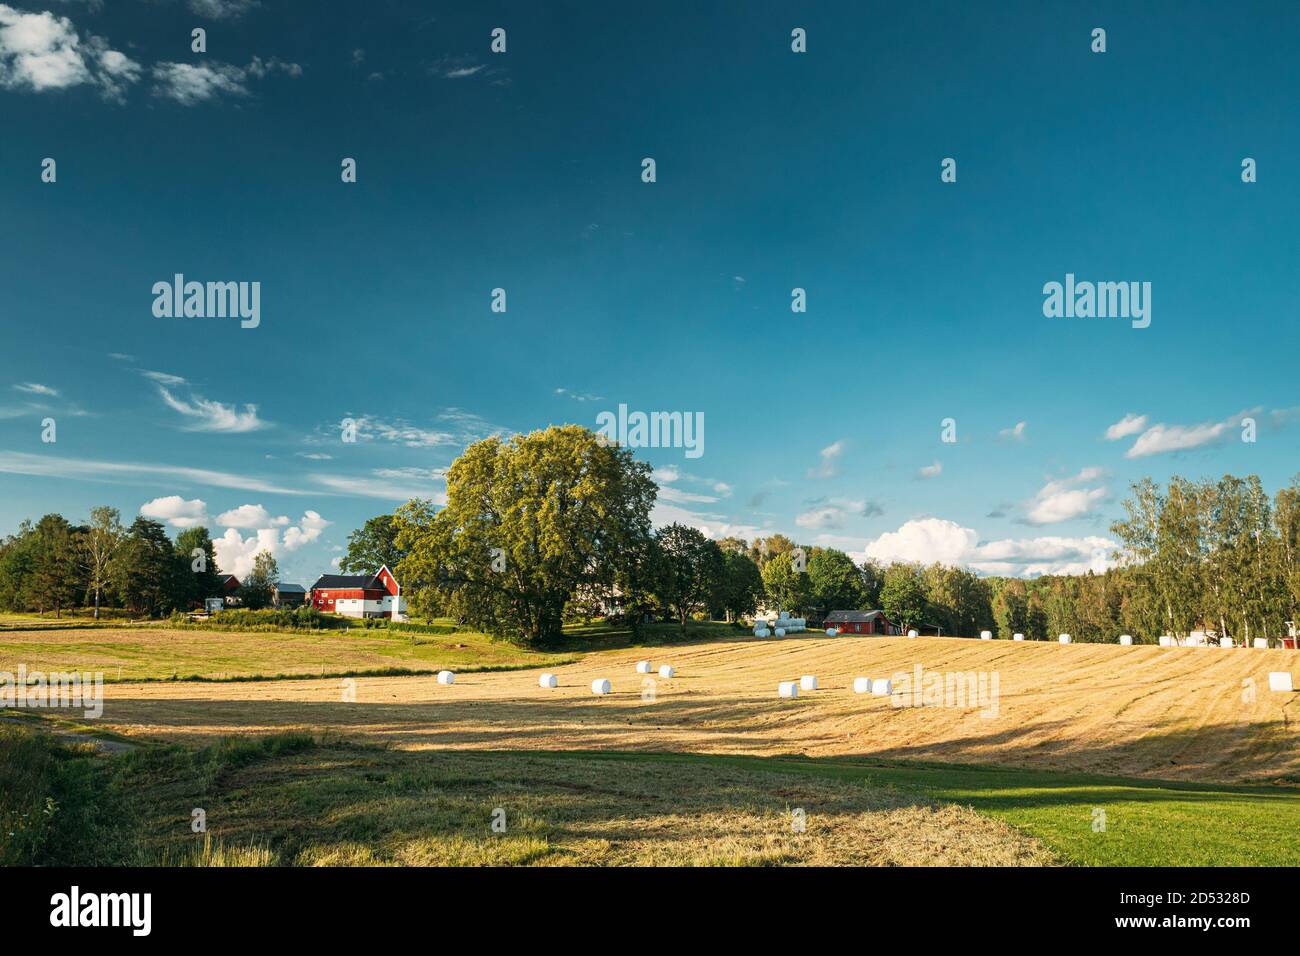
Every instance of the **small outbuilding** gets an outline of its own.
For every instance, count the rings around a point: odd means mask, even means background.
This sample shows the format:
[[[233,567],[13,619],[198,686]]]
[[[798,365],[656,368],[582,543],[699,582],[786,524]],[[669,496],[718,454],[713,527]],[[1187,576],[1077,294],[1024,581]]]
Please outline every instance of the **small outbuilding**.
[[[301,606],[307,602],[307,591],[303,586],[295,584],[278,583],[273,587],[272,596],[273,606],[279,608],[288,608]]]
[[[898,636],[902,634],[902,629],[888,619],[882,610],[861,611],[857,610],[835,610],[826,615],[824,623],[827,628],[833,627],[841,634],[857,634],[889,636]]]

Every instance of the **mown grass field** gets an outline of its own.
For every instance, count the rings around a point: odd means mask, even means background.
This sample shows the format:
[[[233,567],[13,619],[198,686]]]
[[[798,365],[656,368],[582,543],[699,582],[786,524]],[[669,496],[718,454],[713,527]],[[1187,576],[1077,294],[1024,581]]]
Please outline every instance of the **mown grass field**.
[[[312,865],[493,864],[874,864],[1300,865],[1300,745],[1294,732],[1297,696],[1268,693],[1267,671],[1297,668],[1296,652],[1036,644],[945,639],[829,639],[819,635],[763,641],[724,625],[705,625],[681,643],[667,627],[639,646],[612,628],[575,629],[562,647],[534,652],[469,634],[403,635],[380,632],[236,633],[131,629],[99,650],[93,636],[0,633],[0,670],[37,655],[83,663],[116,655],[129,675],[170,678],[161,649],[182,642],[191,668],[216,681],[126,680],[106,688],[104,718],[54,729],[120,734],[132,753],[85,753],[55,745],[42,757],[23,738],[51,719],[4,720],[0,762],[0,812],[41,820],[43,787],[55,794],[59,827],[105,826],[95,806],[113,800],[124,823],[94,837],[101,862]],[[919,664],[929,671],[998,673],[998,706],[904,708],[849,689],[855,675],[888,676]],[[341,698],[339,678],[319,679],[299,660],[296,680],[271,680],[305,649],[326,657],[315,667],[360,674],[377,665],[458,670],[456,684],[441,686],[425,675],[356,678],[354,702]],[[0,833],[0,859],[66,863],[79,840],[60,830],[35,843],[20,844]],[[816,672],[822,687],[791,701],[776,698],[776,682]],[[633,672],[641,657],[676,666],[672,680]],[[209,814],[206,836],[189,831],[190,811],[199,806]],[[594,698],[588,684],[599,675],[614,681],[613,695]],[[555,691],[536,686],[542,668],[560,675]],[[506,833],[490,830],[495,808],[505,812]],[[793,830],[792,812],[805,810],[807,830]]]
[[[356,627],[350,629],[255,631],[221,630],[219,622],[204,627],[172,628],[161,622],[124,625],[103,623],[91,627],[79,620],[63,621],[27,616],[0,632],[0,670],[16,671],[20,662],[29,670],[103,672],[106,681],[202,680],[212,681],[408,673],[429,674],[445,668],[464,672],[557,666],[574,661],[587,650],[630,646],[629,631],[600,624],[572,626],[564,641],[548,649],[534,650],[494,639],[482,633],[440,622],[438,634]],[[698,640],[737,631],[723,624],[691,624],[687,638]],[[647,635],[652,642],[681,637],[676,626],[656,624]]]

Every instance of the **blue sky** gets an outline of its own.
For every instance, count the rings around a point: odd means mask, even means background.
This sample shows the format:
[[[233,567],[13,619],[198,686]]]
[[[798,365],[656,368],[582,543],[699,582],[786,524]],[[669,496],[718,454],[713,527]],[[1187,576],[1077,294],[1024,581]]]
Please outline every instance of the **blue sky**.
[[[776,531],[872,557],[944,560],[1017,575],[1104,566],[1120,501],[1134,478],[1258,473],[1272,492],[1298,470],[1295,327],[1300,136],[1293,122],[1298,14],[1292,6],[1141,5],[909,5],[745,3],[439,5],[378,2],[326,17],[313,4],[206,0],[10,0],[0,5],[0,323],[0,532],[52,510],[77,520],[99,503],[211,527],[223,562],[238,573],[260,546],[276,552],[286,579],[308,584],[338,557],[351,529],[413,495],[441,496],[441,472],[469,440],[631,410],[704,413],[704,455],[646,448],[663,488],[656,517],[749,537]],[[261,282],[261,325],[247,330],[229,318],[156,318],[151,287],[179,273],[192,280]],[[1043,286],[1070,273],[1082,280],[1151,282],[1151,323],[1043,316]],[[358,182],[340,182],[342,158],[358,160]],[[1241,417],[1257,419],[1258,441],[1241,442]],[[360,423],[358,442],[339,441],[343,418]],[[506,53],[489,52],[494,27],[507,30]],[[191,52],[192,28],[207,30],[207,53]],[[807,53],[791,52],[792,28],[807,30]],[[790,311],[792,288],[807,290],[807,312]],[[943,158],[957,160],[957,182],[940,182]],[[490,311],[492,289],[506,289],[507,312]],[[641,182],[642,158],[655,158],[657,182]],[[41,182],[43,158],[57,160],[57,182]],[[1106,53],[1091,52],[1093,27],[1106,29]],[[57,442],[41,442],[43,418],[56,419]],[[1258,182],[1242,183],[1243,158],[1256,160]],[[957,443],[940,441],[943,419],[955,419]]]

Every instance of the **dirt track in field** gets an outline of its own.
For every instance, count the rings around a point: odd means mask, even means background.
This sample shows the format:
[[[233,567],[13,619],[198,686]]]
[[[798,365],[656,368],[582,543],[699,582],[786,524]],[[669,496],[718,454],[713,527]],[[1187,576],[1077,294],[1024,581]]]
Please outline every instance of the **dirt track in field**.
[[[831,638],[811,636],[773,640],[741,639],[716,643],[592,654],[578,663],[555,669],[560,686],[552,691],[538,687],[539,670],[459,675],[454,685],[440,686],[430,677],[357,678],[355,703],[344,702],[340,679],[218,684],[116,684],[105,686],[104,724],[121,733],[200,744],[222,735],[303,729],[410,748],[665,750],[760,755],[858,756],[980,763],[1217,782],[1258,781],[1287,776],[1300,783],[1300,695],[1269,692],[1268,671],[1300,671],[1300,653],[1274,650],[1022,643],[942,638]],[[990,698],[963,706],[894,707],[892,699],[852,693],[853,677],[911,674],[918,663],[926,673],[984,672],[989,693],[997,676],[996,714]],[[646,658],[678,669],[672,680],[652,675],[653,700],[642,699],[645,676],[634,672],[635,661]],[[821,686],[790,701],[777,698],[777,682],[815,673]],[[596,698],[589,689],[594,678],[610,678],[614,693]]]

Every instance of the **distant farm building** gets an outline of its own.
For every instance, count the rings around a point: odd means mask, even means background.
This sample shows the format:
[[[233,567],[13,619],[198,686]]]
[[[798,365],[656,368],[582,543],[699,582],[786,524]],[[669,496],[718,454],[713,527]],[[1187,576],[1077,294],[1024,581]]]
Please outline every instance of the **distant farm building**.
[[[902,631],[899,626],[891,622],[881,610],[862,611],[854,610],[836,610],[826,615],[824,623],[827,628],[834,628],[842,634],[891,635],[901,635]]]
[[[389,617],[395,620],[404,620],[406,616],[405,599],[401,597],[399,584],[390,570],[385,565],[375,575],[322,575],[310,589],[309,603],[319,611],[360,618]]]
[[[242,602],[238,596],[238,592],[241,584],[237,578],[231,574],[224,574],[219,577],[221,592],[221,596],[224,600],[224,605],[228,607],[237,605]]]
[[[294,584],[277,583],[274,587],[272,593],[272,603],[277,608],[302,606],[307,601],[307,590],[300,585]]]

